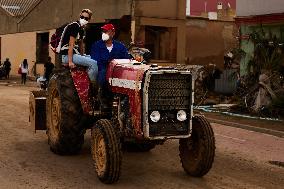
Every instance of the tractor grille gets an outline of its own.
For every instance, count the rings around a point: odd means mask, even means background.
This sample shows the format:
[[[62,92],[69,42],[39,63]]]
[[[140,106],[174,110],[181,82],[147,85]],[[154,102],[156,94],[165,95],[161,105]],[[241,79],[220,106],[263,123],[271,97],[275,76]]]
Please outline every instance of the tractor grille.
[[[160,111],[161,119],[156,123],[151,121],[149,116],[149,133],[150,137],[159,136],[172,136],[187,135],[189,132],[189,123],[191,116],[192,84],[192,77],[190,74],[170,73],[164,74],[155,74],[151,75],[150,80],[148,91],[148,112],[150,117],[151,112],[156,111]],[[177,120],[177,111],[182,110],[186,111],[188,120],[181,122]]]

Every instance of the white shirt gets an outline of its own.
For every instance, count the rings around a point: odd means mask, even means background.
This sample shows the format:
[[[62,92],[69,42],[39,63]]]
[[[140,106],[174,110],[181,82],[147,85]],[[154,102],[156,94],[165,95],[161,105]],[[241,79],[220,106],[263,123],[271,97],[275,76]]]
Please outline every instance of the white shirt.
[[[113,48],[113,44],[109,47],[107,46],[108,51],[111,52]]]
[[[21,72],[24,73],[28,73],[29,69],[28,71],[28,65],[27,68],[24,68],[22,63],[21,65],[20,63],[19,68],[21,68]]]

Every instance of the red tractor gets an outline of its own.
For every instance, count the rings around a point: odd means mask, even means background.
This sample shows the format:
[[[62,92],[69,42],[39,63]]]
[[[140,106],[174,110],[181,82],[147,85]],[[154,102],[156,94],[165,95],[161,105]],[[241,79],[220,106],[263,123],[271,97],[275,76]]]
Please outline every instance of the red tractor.
[[[57,154],[65,155],[78,153],[81,149],[84,142],[84,135],[87,129],[91,128],[91,152],[98,178],[104,183],[113,183],[119,180],[121,167],[123,149],[134,149],[138,151],[149,151],[157,145],[162,144],[169,139],[179,139],[179,147],[181,163],[186,173],[195,177],[202,177],[211,169],[215,154],[215,140],[213,131],[209,122],[202,115],[193,115],[194,87],[191,71],[180,67],[162,67],[155,65],[147,65],[136,61],[126,60],[114,60],[109,63],[106,77],[110,96],[109,101],[112,105],[108,112],[102,111],[96,100],[89,95],[89,80],[85,68],[77,68],[71,71],[67,69],[62,69],[54,74],[50,80],[45,101],[45,97],[41,94],[31,93],[30,107],[31,111],[30,117],[37,130],[47,128],[48,141],[51,151]]]

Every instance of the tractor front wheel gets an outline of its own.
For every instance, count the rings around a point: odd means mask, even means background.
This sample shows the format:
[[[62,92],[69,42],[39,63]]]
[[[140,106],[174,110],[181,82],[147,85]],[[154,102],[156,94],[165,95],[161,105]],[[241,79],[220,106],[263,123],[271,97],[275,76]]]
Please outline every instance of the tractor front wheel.
[[[93,127],[91,131],[91,150],[96,172],[98,177],[103,183],[110,184],[118,181],[120,174],[121,165],[122,159],[122,154],[120,138],[118,133],[113,126],[110,121],[105,119],[100,119]]]
[[[210,124],[205,117],[200,115],[193,116],[192,130],[192,134],[190,138],[184,139],[180,139],[179,146],[180,155],[182,166],[187,174],[196,177],[201,177],[208,173],[212,166],[214,160],[215,152],[215,140],[213,130]]]

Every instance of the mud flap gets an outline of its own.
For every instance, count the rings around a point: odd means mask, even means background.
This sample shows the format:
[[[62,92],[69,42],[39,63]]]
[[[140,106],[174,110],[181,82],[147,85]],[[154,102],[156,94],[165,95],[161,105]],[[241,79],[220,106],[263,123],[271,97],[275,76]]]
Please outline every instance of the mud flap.
[[[92,109],[91,107],[90,96],[89,97],[90,89],[90,82],[89,77],[87,73],[86,68],[82,67],[77,67],[76,69],[72,69],[71,73],[75,87],[79,96],[82,107],[84,113],[89,114]]]
[[[29,103],[29,121],[31,124],[31,126],[35,128],[35,132],[38,130],[46,130],[46,103],[47,91],[43,90],[39,91],[32,91],[30,92]]]

